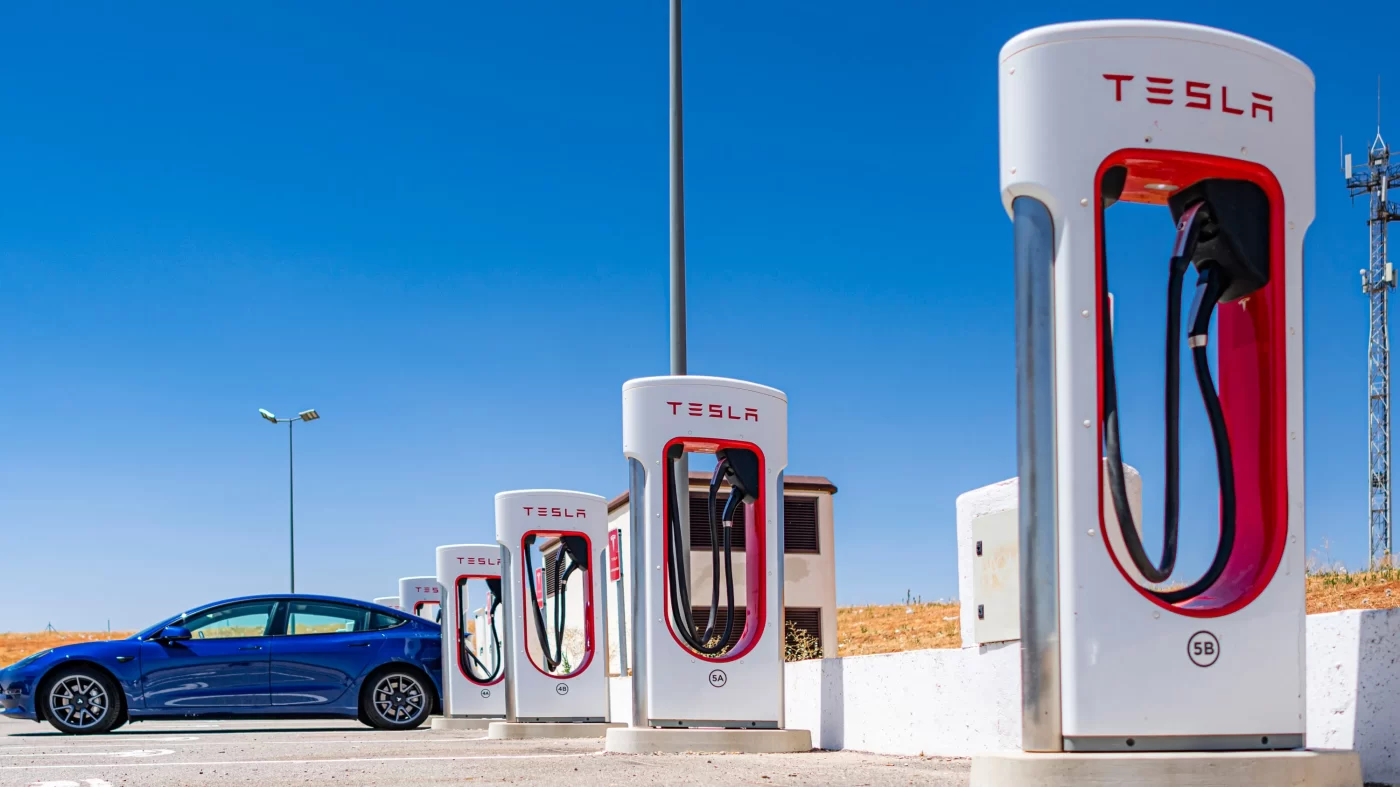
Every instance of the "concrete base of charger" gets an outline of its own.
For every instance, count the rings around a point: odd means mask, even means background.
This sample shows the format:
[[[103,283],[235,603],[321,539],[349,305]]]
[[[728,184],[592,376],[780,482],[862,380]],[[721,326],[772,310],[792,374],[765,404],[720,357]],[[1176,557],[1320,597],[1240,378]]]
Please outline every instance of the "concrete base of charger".
[[[487,738],[492,739],[531,739],[554,738],[602,738],[612,729],[626,726],[620,722],[563,722],[559,723],[539,722],[517,722],[495,721],[489,725]]]
[[[431,729],[436,730],[486,730],[490,724],[501,720],[499,719],[436,716],[431,718]]]
[[[1295,751],[1238,752],[1049,753],[1005,752],[972,757],[970,787],[1105,787],[1109,785],[1133,785],[1137,787],[1175,787],[1186,784],[1195,787],[1273,787],[1279,785],[1294,787],[1362,787],[1359,755],[1353,751],[1303,750]]]
[[[632,754],[677,753],[792,753],[809,751],[812,747],[810,731],[803,729],[708,729],[686,728],[626,728],[608,730],[605,745],[606,752]]]

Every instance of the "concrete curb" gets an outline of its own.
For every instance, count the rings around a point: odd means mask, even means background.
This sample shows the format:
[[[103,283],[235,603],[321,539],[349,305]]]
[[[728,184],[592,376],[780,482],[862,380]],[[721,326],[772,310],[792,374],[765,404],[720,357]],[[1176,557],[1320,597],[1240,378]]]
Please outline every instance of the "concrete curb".
[[[1091,787],[1132,784],[1136,787],[1174,787],[1187,784],[1197,787],[1273,787],[1284,785],[1295,787],[1362,787],[1360,759],[1356,752],[1308,750],[1271,752],[1077,753],[1042,753],[1008,752],[976,756],[972,760],[970,787]]]
[[[676,753],[794,753],[811,751],[811,731],[795,729],[767,730],[741,729],[667,729],[626,727],[607,731],[605,751],[612,753],[635,754]]]
[[[610,729],[625,727],[621,722],[534,723],[495,721],[489,724],[487,738],[492,739],[508,739],[513,740],[551,738],[604,738]]]

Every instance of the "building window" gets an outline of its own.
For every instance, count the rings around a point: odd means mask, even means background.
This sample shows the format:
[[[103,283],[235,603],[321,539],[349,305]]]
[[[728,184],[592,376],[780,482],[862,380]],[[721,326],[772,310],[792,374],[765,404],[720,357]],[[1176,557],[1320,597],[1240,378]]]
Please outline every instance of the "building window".
[[[796,627],[805,631],[819,642],[821,641],[821,607],[786,607],[785,612],[785,619]]]
[[[784,552],[789,553],[815,554],[820,553],[817,522],[817,497],[785,495],[784,500]],[[708,493],[692,492],[690,496],[690,542],[692,550],[709,550],[711,546],[708,518]],[[741,507],[736,511],[732,536],[732,548],[741,551],[746,548],[745,531],[746,509]],[[723,493],[716,496],[716,512],[717,516],[727,501],[729,495]]]

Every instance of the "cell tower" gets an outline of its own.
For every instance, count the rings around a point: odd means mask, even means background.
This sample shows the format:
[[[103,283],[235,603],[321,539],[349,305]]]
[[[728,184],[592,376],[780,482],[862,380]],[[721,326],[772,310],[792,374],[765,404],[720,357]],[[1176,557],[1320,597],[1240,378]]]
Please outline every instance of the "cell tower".
[[[1388,200],[1388,184],[1400,178],[1400,163],[1392,163],[1390,150],[1380,133],[1378,116],[1378,128],[1365,165],[1353,168],[1351,154],[1344,155],[1343,164],[1347,188],[1352,198],[1363,195],[1369,197],[1369,267],[1360,271],[1363,290],[1369,301],[1369,325],[1367,367],[1368,425],[1367,429],[1369,536],[1368,569],[1390,564],[1393,551],[1392,536],[1390,410],[1390,353],[1388,333],[1388,295],[1396,283],[1396,275],[1387,255],[1387,228],[1389,222],[1400,219],[1400,206]]]

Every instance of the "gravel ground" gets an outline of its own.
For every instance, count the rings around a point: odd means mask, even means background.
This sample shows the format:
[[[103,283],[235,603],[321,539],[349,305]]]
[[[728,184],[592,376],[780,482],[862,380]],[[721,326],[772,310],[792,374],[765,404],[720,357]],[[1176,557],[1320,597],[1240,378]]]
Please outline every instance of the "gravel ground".
[[[571,787],[644,784],[769,785],[967,785],[968,761],[897,757],[850,752],[816,752],[792,755],[669,755],[635,756],[602,753],[602,740],[491,741],[479,732],[417,730],[405,733],[378,732],[349,721],[145,722],[102,736],[63,737],[47,725],[0,720],[0,787],[39,785],[46,787],[148,787],[198,785],[370,785],[543,784]]]

